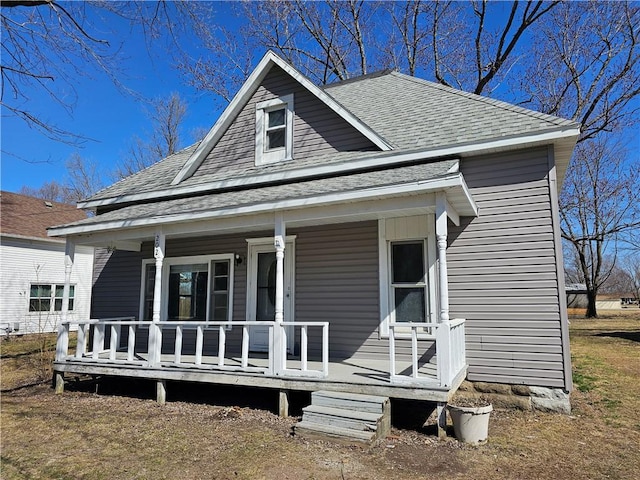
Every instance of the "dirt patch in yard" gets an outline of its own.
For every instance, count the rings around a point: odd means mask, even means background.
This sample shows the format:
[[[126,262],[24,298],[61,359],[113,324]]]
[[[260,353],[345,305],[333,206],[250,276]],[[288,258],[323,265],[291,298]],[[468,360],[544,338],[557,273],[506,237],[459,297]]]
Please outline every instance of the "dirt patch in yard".
[[[98,384],[82,381],[58,397],[48,382],[20,388],[38,381],[37,370],[30,369],[28,341],[19,346],[14,339],[2,344],[1,475],[4,480],[64,478],[73,479],[360,479],[517,479],[598,478],[633,479],[640,470],[640,415],[640,383],[640,345],[633,337],[640,329],[640,312],[635,316],[610,316],[596,320],[571,319],[571,337],[576,389],[572,397],[572,416],[496,409],[491,417],[489,443],[478,447],[464,445],[451,438],[438,442],[429,405],[393,401],[394,425],[390,436],[373,446],[304,439],[291,433],[297,418],[282,419],[276,415],[277,395],[261,389],[206,387],[188,384],[179,389],[169,386],[169,402],[161,407],[153,401],[153,385],[142,382],[103,382]],[[291,398],[294,414],[309,400],[302,394]]]

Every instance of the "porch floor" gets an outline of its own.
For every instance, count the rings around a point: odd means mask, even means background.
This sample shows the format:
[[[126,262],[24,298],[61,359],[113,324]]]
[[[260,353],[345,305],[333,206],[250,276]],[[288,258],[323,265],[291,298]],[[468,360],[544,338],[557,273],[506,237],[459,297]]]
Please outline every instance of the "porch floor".
[[[309,391],[326,390],[377,395],[389,397],[441,402],[446,402],[455,391],[466,375],[466,368],[459,373],[451,388],[439,387],[436,377],[435,365],[427,364],[420,368],[420,381],[409,384],[390,383],[389,360],[351,358],[329,362],[329,375],[325,378],[316,378],[297,376],[269,376],[259,372],[253,373],[230,370],[242,365],[239,357],[225,357],[224,364],[229,370],[219,370],[217,356],[203,356],[201,365],[195,365],[193,356],[183,355],[181,365],[173,364],[174,355],[162,355],[161,365],[152,367],[147,365],[146,354],[139,355],[132,361],[127,361],[126,352],[118,352],[115,359],[109,360],[108,353],[101,354],[98,360],[87,357],[81,359],[69,358],[54,363],[54,369],[60,373],[117,376],[158,380],[183,381],[270,388],[285,390],[296,390]],[[248,367],[265,368],[269,359],[251,356]],[[410,362],[396,362],[396,373],[410,375],[411,369]],[[300,359],[288,358],[287,367],[293,369],[300,369]],[[322,370],[321,362],[308,361],[308,368]]]

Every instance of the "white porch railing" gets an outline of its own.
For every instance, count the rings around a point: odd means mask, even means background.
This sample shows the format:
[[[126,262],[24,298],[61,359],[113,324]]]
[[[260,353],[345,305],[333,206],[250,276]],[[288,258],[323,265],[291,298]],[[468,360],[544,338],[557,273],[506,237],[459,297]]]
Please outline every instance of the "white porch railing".
[[[281,323],[252,321],[228,322],[168,321],[157,322],[135,321],[130,317],[95,320],[62,322],[59,329],[56,353],[56,362],[85,362],[109,364],[125,364],[159,368],[179,367],[203,370],[256,373],[268,376],[299,377],[315,377],[322,378],[328,376],[328,322],[287,322]],[[252,355],[249,348],[252,327],[268,328],[269,344],[266,362],[262,355]],[[321,368],[311,368],[309,361],[309,337],[307,332],[311,329],[321,329]],[[294,364],[287,360],[287,334],[294,333],[296,329],[300,329],[300,361]],[[229,348],[228,331],[234,327],[242,329],[239,348],[240,358],[227,355]],[[205,332],[216,330],[218,334],[217,354],[211,355],[205,352]],[[70,355],[68,351],[70,326],[78,324],[78,339],[75,353]],[[188,331],[195,331],[195,346],[192,352],[185,354],[183,346],[184,334]],[[166,331],[176,332],[173,348],[163,353],[163,337]],[[146,348],[136,341],[139,330],[148,330]],[[124,330],[128,332],[126,348],[121,346]],[[92,349],[88,349],[89,332],[93,328]],[[107,328],[110,333],[108,346],[106,340]]]
[[[437,323],[412,322],[408,323],[390,323],[389,330],[390,374],[391,382],[397,384],[413,384],[417,385],[435,382],[431,375],[420,375],[418,340],[435,341],[437,382],[440,387],[450,387],[458,375],[462,372],[466,365],[465,350],[465,344],[464,319],[453,319]],[[409,339],[411,343],[411,362],[410,375],[397,373],[396,343],[399,339],[405,341]]]

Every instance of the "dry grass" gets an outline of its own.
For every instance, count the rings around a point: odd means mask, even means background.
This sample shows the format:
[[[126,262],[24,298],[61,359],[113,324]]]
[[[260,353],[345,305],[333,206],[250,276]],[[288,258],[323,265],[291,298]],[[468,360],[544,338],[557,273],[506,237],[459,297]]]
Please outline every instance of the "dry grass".
[[[578,388],[572,395],[573,412],[571,416],[498,410],[491,419],[489,443],[481,447],[464,446],[453,440],[438,443],[431,427],[417,430],[394,428],[393,435],[377,446],[341,445],[303,439],[290,435],[295,419],[280,419],[268,409],[275,406],[275,397],[263,390],[192,387],[205,403],[187,402],[187,391],[174,394],[174,400],[161,408],[151,399],[152,385],[102,386],[104,395],[96,395],[90,385],[57,397],[46,383],[7,392],[8,388],[34,382],[28,355],[21,355],[17,340],[2,344],[2,479],[273,479],[439,479],[443,478],[544,479],[632,479],[640,469],[640,421],[637,413],[640,408],[640,316],[639,312],[625,315],[607,315],[597,320],[571,319],[572,352]],[[396,413],[411,406],[395,402]],[[22,347],[29,351],[26,339]],[[246,405],[241,408],[223,405]]]

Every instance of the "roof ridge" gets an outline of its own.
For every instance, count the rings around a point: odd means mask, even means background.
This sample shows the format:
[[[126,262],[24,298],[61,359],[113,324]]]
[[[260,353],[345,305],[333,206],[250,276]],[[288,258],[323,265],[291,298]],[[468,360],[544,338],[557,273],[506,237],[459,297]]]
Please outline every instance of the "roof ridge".
[[[445,91],[452,94],[457,95],[476,101],[482,102],[511,112],[524,114],[530,117],[546,121],[558,125],[580,125],[576,121],[526,108],[518,106],[508,102],[501,100],[469,92],[418,77],[409,75],[393,70],[390,74],[406,81],[421,84],[425,84],[430,87]]]
[[[385,68],[377,71],[349,78],[328,84],[322,85],[319,87],[324,90],[335,87],[340,86],[351,83],[353,83],[390,74],[397,70],[390,68]]]

